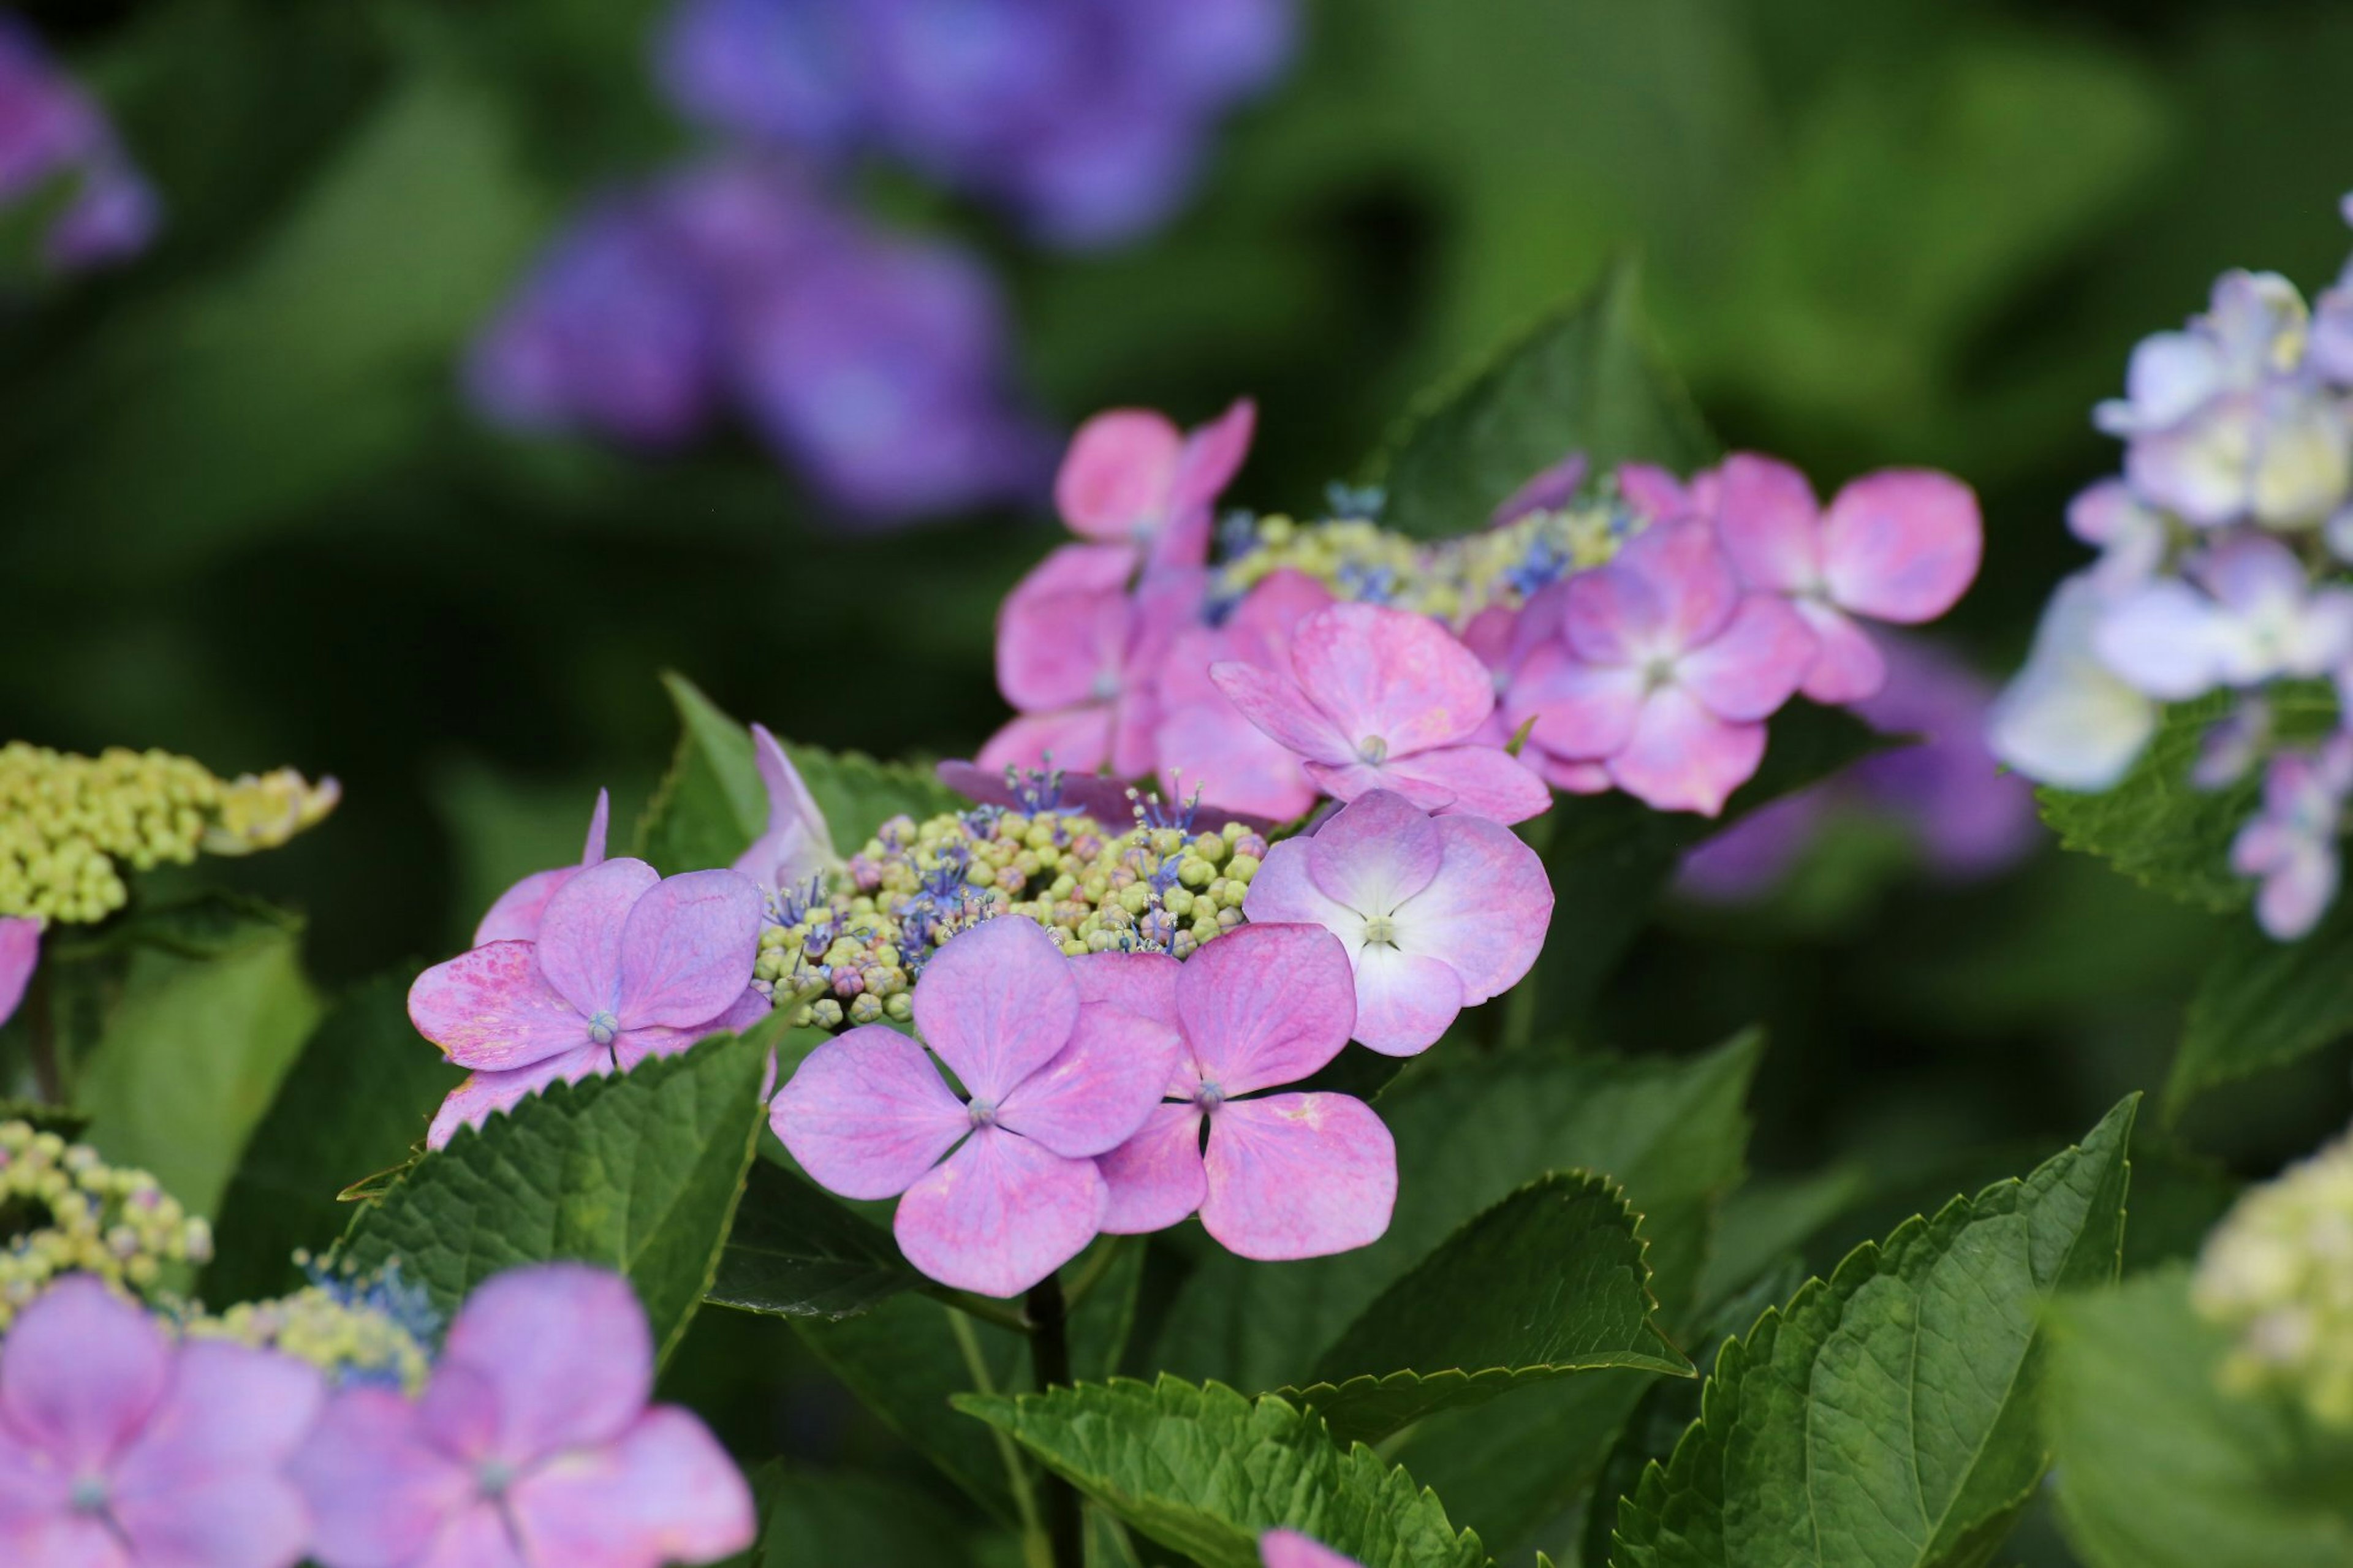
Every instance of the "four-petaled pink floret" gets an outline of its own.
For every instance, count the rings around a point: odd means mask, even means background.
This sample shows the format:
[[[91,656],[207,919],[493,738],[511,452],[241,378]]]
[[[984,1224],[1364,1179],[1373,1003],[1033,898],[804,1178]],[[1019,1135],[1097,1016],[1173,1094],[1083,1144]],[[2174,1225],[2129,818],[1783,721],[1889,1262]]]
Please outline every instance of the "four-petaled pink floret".
[[[1199,567],[1207,561],[1213,504],[1247,457],[1255,426],[1255,406],[1248,398],[1238,400],[1220,417],[1187,434],[1156,411],[1118,408],[1093,415],[1077,432],[1057,475],[1054,496],[1060,515],[1072,531],[1087,540],[1128,547],[1131,560],[1154,569]]]

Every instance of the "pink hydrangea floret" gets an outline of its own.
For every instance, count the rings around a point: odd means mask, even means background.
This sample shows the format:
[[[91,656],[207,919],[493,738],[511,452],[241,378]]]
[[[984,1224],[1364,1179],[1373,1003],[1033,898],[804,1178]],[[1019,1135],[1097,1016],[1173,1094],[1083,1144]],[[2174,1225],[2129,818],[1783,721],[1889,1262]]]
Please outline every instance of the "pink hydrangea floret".
[[[1254,430],[1256,406],[1247,398],[1239,400],[1217,419],[1187,434],[1159,412],[1119,408],[1097,414],[1079,427],[1056,478],[1055,497],[1059,512],[1074,532],[1094,542],[1124,547],[1131,562],[1155,569],[1200,566],[1207,561],[1213,504],[1246,458]]]
[[[608,791],[599,790],[578,864],[529,873],[503,892],[484,914],[474,933],[471,945],[478,947],[498,941],[535,941],[549,900],[583,869],[601,864],[606,858],[610,806]]]
[[[733,868],[750,879],[762,891],[771,893],[798,885],[836,865],[837,859],[827,818],[780,742],[763,724],[751,724],[756,767],[768,798],[769,816],[763,834],[733,864]]]
[[[0,1024],[5,1024],[21,1004],[38,963],[43,921],[31,917],[0,917]]]
[[[1303,620],[1335,603],[1326,586],[1298,571],[1284,568],[1259,581],[1220,625],[1187,626],[1175,637],[1163,667],[1157,692],[1159,717],[1155,739],[1163,788],[1176,800],[1198,788],[1208,806],[1271,822],[1284,822],[1306,814],[1322,794],[1297,752],[1250,721],[1209,675],[1214,665],[1231,660],[1275,670],[1288,666],[1292,636]]]

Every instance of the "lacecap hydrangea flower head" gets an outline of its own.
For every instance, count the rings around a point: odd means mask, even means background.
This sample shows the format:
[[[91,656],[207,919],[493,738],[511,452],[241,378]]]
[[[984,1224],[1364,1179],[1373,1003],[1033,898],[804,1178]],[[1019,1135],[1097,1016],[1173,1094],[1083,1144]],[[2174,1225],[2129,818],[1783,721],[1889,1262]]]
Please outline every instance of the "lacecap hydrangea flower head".
[[[2236,1342],[2219,1373],[2226,1386],[2243,1391],[2270,1388],[2299,1401],[2324,1425],[2353,1430],[2353,1138],[2344,1138],[2247,1194],[2208,1239],[2194,1279],[2191,1300],[2201,1316],[2234,1332]]]

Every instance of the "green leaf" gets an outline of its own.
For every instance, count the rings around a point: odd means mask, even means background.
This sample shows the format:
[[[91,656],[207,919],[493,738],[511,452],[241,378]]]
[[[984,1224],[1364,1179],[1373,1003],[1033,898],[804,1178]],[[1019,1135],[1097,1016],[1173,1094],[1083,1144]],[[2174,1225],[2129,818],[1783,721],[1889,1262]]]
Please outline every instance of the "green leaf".
[[[801,1177],[763,1160],[753,1165],[707,1300],[718,1305],[780,1316],[838,1319],[857,1315],[924,1281],[903,1259],[892,1235],[831,1199]]]
[[[1018,1397],[965,1395],[955,1405],[1011,1436],[1023,1448],[1141,1533],[1211,1568],[1259,1568],[1258,1535],[1280,1526],[1299,1530],[1371,1568],[1482,1568],[1487,1559],[1476,1537],[1453,1529],[1440,1500],[1360,1444],[1343,1449],[1316,1415],[1271,1394],[1253,1401],[1216,1384],[1199,1387],[1166,1375],[1154,1385],[1121,1379]]]
[[[1710,1310],[1745,1291],[1755,1280],[1773,1270],[1784,1255],[1807,1246],[1820,1230],[1860,1202],[1869,1185],[1869,1173],[1860,1164],[1841,1164],[1809,1175],[1750,1181],[1728,1197],[1723,1206],[1715,1237],[1700,1286],[1699,1300]]]
[[[101,1020],[94,1037],[74,1040],[77,1070],[70,1099],[91,1120],[85,1137],[113,1163],[146,1169],[193,1214],[213,1215],[240,1153],[321,1013],[321,1003],[301,967],[299,919],[243,900],[206,897],[142,911],[95,942],[56,952],[55,984],[83,994],[77,1004],[61,995],[60,1015]]]
[[[1686,472],[1711,460],[1715,446],[1687,393],[1659,363],[1640,323],[1638,269],[1623,262],[1610,271],[1593,293],[1543,322],[1466,378],[1422,401],[1377,467],[1387,489],[1384,523],[1418,537],[1442,537],[1477,531],[1496,506],[1536,473],[1574,451],[1583,451],[1599,470],[1627,460],[1646,460]]]
[[[2215,1378],[2228,1336],[2195,1315],[2189,1301],[2187,1268],[2176,1266],[2139,1277],[2116,1290],[2063,1300],[2052,1311],[2046,1417],[2057,1475],[2061,1523],[2070,1542],[2091,1568],[2211,1568],[2227,1563],[2262,1564],[2263,1568],[2338,1568],[2353,1560],[2353,1436],[2318,1428],[2290,1398],[2225,1394]]]
[[[2119,1265],[2135,1098],[2119,1104],[2078,1146],[2053,1157],[2023,1181],[2004,1182],[1898,1227],[1883,1245],[1858,1247],[1825,1284],[1815,1280],[1722,1352],[1703,1395],[1703,1413],[1664,1466],[1652,1464],[1619,1513],[1612,1568],[1978,1568],[1990,1560],[2046,1467],[2036,1407],[2046,1368],[2041,1309],[2053,1293],[2114,1280]]]
[[[1588,1170],[1617,1181],[1643,1219],[1654,1288],[1671,1321],[1690,1302],[1704,1249],[1710,1208],[1741,1176],[1748,1125],[1742,1105],[1762,1047],[1758,1037],[1745,1036],[1697,1058],[1538,1058],[1529,1053],[1463,1060],[1408,1073],[1385,1093],[1379,1108],[1396,1140],[1402,1181],[1388,1233],[1373,1246],[1334,1257],[1271,1266],[1245,1262],[1221,1251],[1207,1254],[1181,1289],[1159,1345],[1157,1364],[1183,1375],[1264,1391],[1308,1379],[1323,1352],[1373,1300],[1463,1223],[1549,1170]]]
[[[2167,708],[2147,750],[2123,780],[2110,791],[2092,795],[2046,788],[2037,791],[2043,817],[2067,847],[2097,855],[2138,883],[2187,903],[2219,912],[2241,910],[2251,901],[2252,883],[2230,868],[2229,847],[2240,826],[2255,809],[2261,788],[2260,769],[2221,789],[2201,789],[2189,780],[2206,730],[2232,710],[2232,694],[2221,692]],[[2271,695],[2274,731],[2283,741],[2308,740],[2327,732],[2337,718],[2337,698],[2324,682],[2282,686]]]
[[[774,1016],[743,1036],[719,1035],[678,1056],[644,1061],[627,1073],[555,1084],[421,1158],[353,1217],[339,1255],[362,1270],[399,1258],[406,1277],[426,1287],[437,1309],[448,1314],[486,1278],[513,1265],[571,1258],[611,1268],[630,1279],[646,1308],[657,1344],[667,1356],[711,1284],[764,1120],[758,1093],[770,1046],[783,1028]]]
[[[777,1460],[761,1468],[752,1478],[762,1521],[759,1545],[736,1560],[733,1568],[846,1568],[854,1565],[951,1568],[972,1562],[965,1522],[924,1492],[888,1478],[830,1470],[819,1471]]]
[[[1617,1188],[1603,1179],[1577,1172],[1543,1176],[1470,1221],[1376,1300],[1318,1362],[1311,1385],[1285,1394],[1313,1405],[1340,1439],[1377,1440],[1442,1408],[1480,1404],[1515,1388],[1600,1368],[1636,1368],[1689,1376],[1693,1366],[1658,1331],[1636,1217]]]
[[[417,1033],[406,1011],[410,972],[404,970],[370,981],[343,996],[312,1031],[231,1177],[216,1219],[215,1257],[201,1277],[200,1293],[216,1307],[281,1292],[297,1279],[290,1255],[299,1247],[322,1249],[336,1239],[350,1216],[337,1194],[355,1180],[408,1159],[441,1100],[466,1075]]]
[[[2165,1105],[2167,1121],[2174,1122],[2198,1096],[2214,1088],[2299,1060],[2353,1032],[2353,909],[2341,900],[2319,927],[2299,942],[2279,942],[2246,918],[2232,921],[2186,1012],[2183,1036],[2167,1081]]]

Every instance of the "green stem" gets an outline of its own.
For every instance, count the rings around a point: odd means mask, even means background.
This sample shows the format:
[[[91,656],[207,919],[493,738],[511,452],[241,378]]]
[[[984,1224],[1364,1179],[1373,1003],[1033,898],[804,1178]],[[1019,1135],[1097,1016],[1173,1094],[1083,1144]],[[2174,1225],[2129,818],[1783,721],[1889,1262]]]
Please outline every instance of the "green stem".
[[[1110,1236],[1105,1237],[1073,1279],[1066,1293],[1065,1311],[1073,1311],[1107,1274],[1121,1254],[1125,1237]]]
[[[991,1300],[935,1284],[926,1284],[917,1288],[924,1294],[965,1316],[987,1322],[996,1327],[1027,1336],[1031,1331],[1030,1321],[1016,1310]]]
[[[31,1066],[39,1100],[47,1105],[63,1107],[66,1101],[56,1037],[56,1025],[49,965],[44,965],[36,969],[31,980],[28,1010]]]
[[[1039,1521],[1036,1500],[1026,1465],[1015,1443],[1007,1433],[992,1425],[990,1430],[1007,1474],[1008,1486],[1021,1525],[1026,1554],[1035,1568],[1059,1568],[1044,1554],[1050,1549]],[[951,1309],[946,1316],[976,1391],[984,1395],[995,1395],[997,1390],[984,1354],[966,1314]]]
[[[1068,1331],[1068,1307],[1057,1275],[1050,1274],[1029,1293],[1024,1309],[1032,1325],[1031,1345],[1035,1380],[1040,1394],[1054,1385],[1072,1386]],[[1046,1526],[1054,1568],[1084,1568],[1083,1516],[1080,1495],[1069,1482],[1049,1471],[1044,1476]]]

